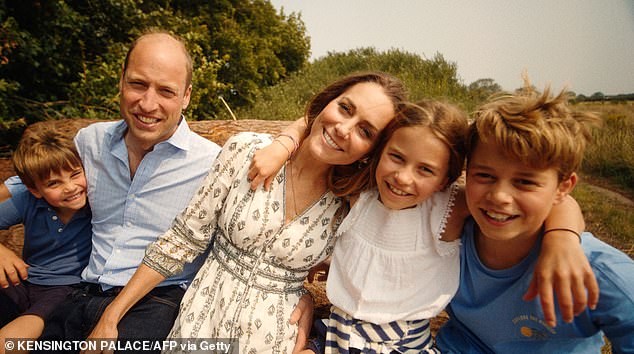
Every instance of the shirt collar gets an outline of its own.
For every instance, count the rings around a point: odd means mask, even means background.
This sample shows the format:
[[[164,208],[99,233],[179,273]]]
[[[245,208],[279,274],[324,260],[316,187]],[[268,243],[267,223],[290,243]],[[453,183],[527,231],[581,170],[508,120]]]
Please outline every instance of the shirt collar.
[[[190,145],[189,136],[191,132],[185,118],[182,114],[181,119],[174,134],[168,140],[158,143],[156,146],[167,144],[171,145],[178,149],[186,151],[190,150]],[[120,120],[118,123],[107,129],[105,133],[109,142],[109,146],[111,146],[118,141],[122,141],[125,133],[127,130],[127,125],[124,120]]]
[[[54,208],[43,198],[36,198],[35,207],[38,209],[46,209],[54,212]],[[87,199],[86,204],[86,205],[79,210],[73,215],[73,219],[87,215],[90,215],[87,213],[90,213],[90,208]]]

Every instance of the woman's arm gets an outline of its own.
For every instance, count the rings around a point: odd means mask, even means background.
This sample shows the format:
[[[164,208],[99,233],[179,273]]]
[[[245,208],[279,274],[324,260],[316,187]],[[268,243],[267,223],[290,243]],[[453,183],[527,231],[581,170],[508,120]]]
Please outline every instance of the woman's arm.
[[[543,310],[545,321],[551,326],[556,326],[553,291],[557,294],[558,303],[564,321],[571,322],[575,315],[583,311],[587,305],[591,308],[595,307],[598,301],[599,291],[597,282],[594,274],[580,244],[579,234],[583,232],[585,225],[580,207],[572,197],[567,196],[562,202],[554,206],[544,225],[545,230],[558,229],[544,234],[541,251],[530,286],[524,296],[524,300],[530,300],[539,295]]]
[[[255,152],[247,176],[251,182],[251,189],[254,190],[262,183],[264,189],[268,191],[275,176],[285,163],[289,159],[301,142],[307,128],[305,118],[299,118],[281,132],[275,139],[273,143]]]

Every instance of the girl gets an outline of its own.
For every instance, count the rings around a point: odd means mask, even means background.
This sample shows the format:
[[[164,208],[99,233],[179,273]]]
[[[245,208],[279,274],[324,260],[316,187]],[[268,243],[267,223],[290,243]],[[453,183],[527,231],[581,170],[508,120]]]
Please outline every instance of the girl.
[[[357,198],[351,198],[351,210],[339,229],[339,237],[332,256],[327,285],[327,293],[332,305],[326,336],[326,352],[346,353],[352,351],[384,353],[433,351],[429,320],[443,310],[457,289],[459,274],[459,234],[464,218],[464,213],[453,207],[458,189],[454,182],[461,174],[465,152],[463,142],[467,124],[466,115],[454,106],[435,101],[423,101],[415,105],[406,106],[387,127],[380,148],[380,157],[370,164],[367,184],[362,190],[346,190],[352,194],[360,193]]]

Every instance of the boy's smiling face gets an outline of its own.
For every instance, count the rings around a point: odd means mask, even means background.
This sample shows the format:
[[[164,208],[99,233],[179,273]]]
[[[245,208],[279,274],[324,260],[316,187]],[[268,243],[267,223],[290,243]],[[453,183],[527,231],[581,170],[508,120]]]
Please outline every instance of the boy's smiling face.
[[[517,159],[505,155],[501,149],[493,143],[480,141],[471,155],[467,170],[466,193],[467,206],[478,225],[481,232],[486,238],[499,241],[536,239],[544,221],[554,205],[562,200],[572,189],[576,181],[576,174],[560,183],[556,168],[536,169],[526,165]]]
[[[58,172],[52,171],[46,179],[34,181],[36,187],[28,190],[37,198],[44,198],[56,211],[60,216],[73,213],[86,205],[86,186],[87,184],[83,168],[81,166],[70,169],[63,169]]]

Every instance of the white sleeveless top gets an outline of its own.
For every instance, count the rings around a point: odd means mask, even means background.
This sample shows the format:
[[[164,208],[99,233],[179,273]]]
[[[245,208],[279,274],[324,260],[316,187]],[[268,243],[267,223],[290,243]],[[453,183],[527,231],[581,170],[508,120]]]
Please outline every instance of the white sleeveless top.
[[[416,320],[434,317],[445,308],[457,290],[460,272],[459,246],[461,241],[445,242],[439,240],[443,232],[454,201],[457,186],[453,185],[445,191],[436,193],[426,201],[412,208],[400,210],[387,209],[378,199],[377,190],[363,192],[338,229],[338,238],[334,248],[327,283],[327,294],[331,303],[357,319],[379,324],[400,320]]]

